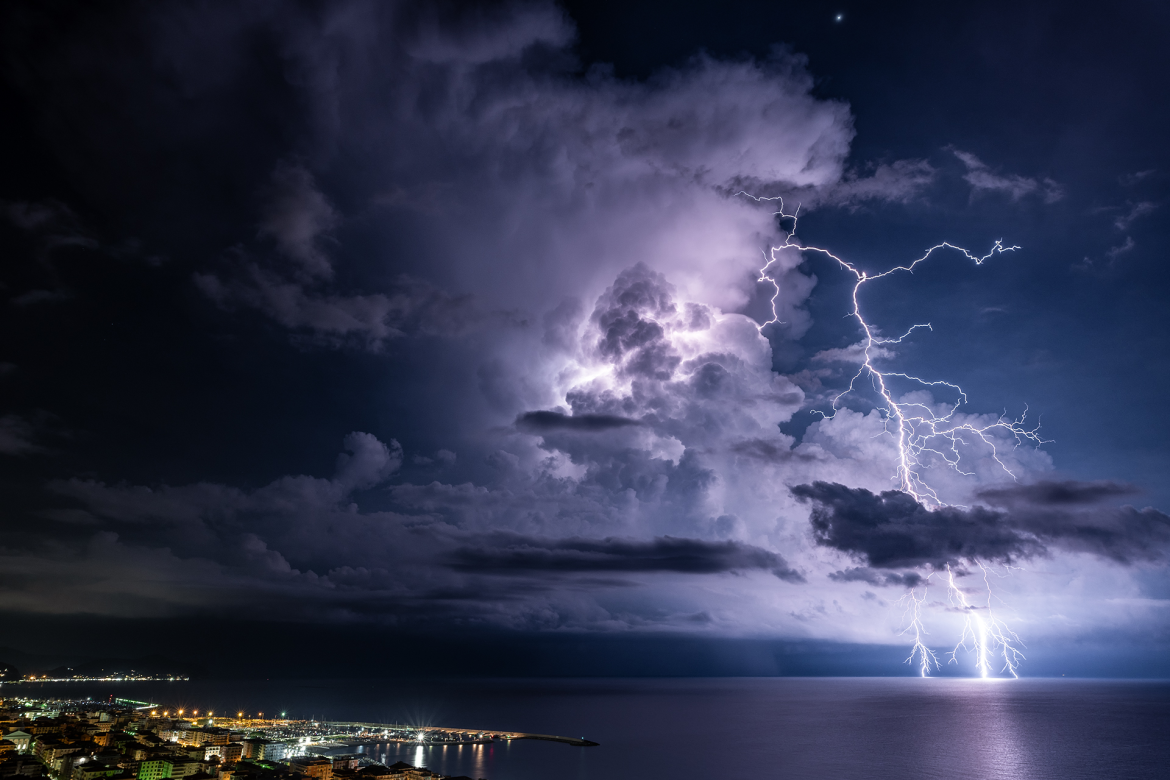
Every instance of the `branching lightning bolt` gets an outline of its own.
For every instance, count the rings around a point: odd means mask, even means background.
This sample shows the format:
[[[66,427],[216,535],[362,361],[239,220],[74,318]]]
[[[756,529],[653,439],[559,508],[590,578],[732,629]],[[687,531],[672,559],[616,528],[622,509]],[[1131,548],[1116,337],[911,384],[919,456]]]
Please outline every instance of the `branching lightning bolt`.
[[[784,250],[816,253],[831,260],[855,277],[851,314],[863,332],[863,362],[846,389],[833,398],[830,413],[821,416],[830,420],[839,411],[841,400],[853,392],[859,379],[868,378],[880,399],[879,407],[885,431],[894,437],[897,454],[896,481],[899,489],[930,509],[946,506],[921,473],[930,466],[929,459],[936,458],[960,474],[971,475],[962,467],[960,447],[983,446],[1001,469],[1014,479],[1016,475],[1003,460],[995,438],[1011,439],[1016,447],[1028,443],[1038,446],[1046,442],[1039,436],[1039,426],[1027,427],[1027,406],[1019,418],[1011,419],[1002,415],[985,426],[956,417],[968,398],[960,386],[943,380],[930,380],[900,372],[879,370],[874,361],[890,356],[886,347],[901,343],[918,329],[932,330],[930,323],[914,324],[898,338],[883,338],[862,314],[859,299],[863,285],[903,272],[910,273],[940,250],[954,250],[978,266],[996,255],[1020,249],[997,240],[985,255],[980,256],[946,241],[932,246],[915,261],[871,275],[826,249],[800,244],[796,238],[799,206],[793,214],[786,214],[782,197],[757,197],[741,190],[740,194],[759,202],[779,202],[775,217],[793,221],[781,245],[769,249],[757,281],[772,283],[771,319],[758,326],[761,331],[768,325],[782,323],[776,306],[782,289],[773,270]],[[1004,661],[1001,671],[1016,677],[1022,656],[1020,637],[994,615],[988,566],[974,560],[983,572],[987,593],[986,607],[973,606],[956,583],[949,565],[945,572],[949,601],[967,615],[959,642],[947,657],[956,664],[958,651],[963,649],[976,653],[976,668],[982,678],[991,675],[991,655],[999,655]],[[921,615],[927,591],[924,585],[921,595],[913,588],[902,598],[907,624],[902,633],[915,637],[908,663],[917,663],[921,676],[927,676],[932,666],[939,668],[938,659],[922,640],[926,632]],[[955,401],[938,412],[925,402],[897,399],[890,387],[891,378],[903,379],[929,390],[946,389],[953,393]]]
[[[994,597],[988,577],[990,568],[976,561],[983,573],[987,596],[986,606],[981,608],[971,604],[963,590],[959,588],[954,579],[954,574],[948,565],[946,572],[948,595],[953,605],[961,608],[966,616],[960,640],[948,655],[948,663],[957,663],[957,654],[960,649],[975,653],[977,670],[981,677],[987,678],[992,672],[991,654],[997,654],[1003,659],[1003,667],[998,671],[1010,673],[1013,678],[1018,678],[1017,669],[1020,662],[1026,658],[1020,649],[1023,644],[1019,636],[996,616],[992,606]]]
[[[907,627],[901,632],[903,635],[914,634],[914,641],[911,652],[904,663],[913,665],[917,657],[921,677],[929,676],[932,664],[935,669],[939,669],[939,663],[937,657],[923,642],[923,635],[928,634],[921,619],[921,608],[926,599],[927,588],[923,586],[922,595],[918,595],[917,589],[912,589],[905,594],[900,601],[906,608],[904,617],[907,621]]]

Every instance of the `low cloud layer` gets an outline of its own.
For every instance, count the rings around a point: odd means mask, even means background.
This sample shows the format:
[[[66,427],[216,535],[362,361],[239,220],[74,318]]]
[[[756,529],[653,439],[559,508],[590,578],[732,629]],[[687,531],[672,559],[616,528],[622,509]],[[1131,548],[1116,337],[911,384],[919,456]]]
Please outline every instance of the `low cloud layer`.
[[[710,574],[762,569],[788,582],[803,582],[804,578],[776,553],[732,541],[714,542],[665,536],[645,541],[640,540],[607,538],[598,540],[582,539],[550,540],[503,535],[486,541],[491,543],[458,550],[452,555],[453,567],[462,571],[504,574],[598,572],[626,572],[633,573],[672,572],[688,574]]]
[[[598,432],[631,426],[639,425],[639,421],[613,415],[594,414],[570,415],[554,411],[535,411],[521,414],[516,421],[517,428],[526,432],[537,433],[561,430]]]
[[[1052,554],[1056,549],[1090,554],[1125,565],[1163,561],[1170,550],[1170,517],[1153,509],[1098,507],[1098,501],[1134,493],[1132,487],[1106,482],[1048,482],[984,490],[978,495],[992,507],[945,507],[929,509],[899,490],[876,494],[868,490],[823,482],[795,486],[791,491],[799,499],[813,504],[810,521],[817,544],[850,554],[875,569],[923,567],[934,569],[980,561],[1010,564]]]

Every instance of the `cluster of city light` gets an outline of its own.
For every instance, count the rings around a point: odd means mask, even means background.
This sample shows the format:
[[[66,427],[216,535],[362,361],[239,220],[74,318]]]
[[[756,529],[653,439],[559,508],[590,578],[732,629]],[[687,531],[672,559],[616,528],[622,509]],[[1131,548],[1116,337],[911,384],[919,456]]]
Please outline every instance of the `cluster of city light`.
[[[169,681],[187,681],[189,677],[174,675],[140,675],[132,673],[102,676],[93,676],[79,675],[67,677],[51,677],[46,674],[39,675],[33,674],[27,675],[21,679],[11,680],[0,680],[0,684],[17,684],[23,682],[50,683],[105,682],[124,682]]]
[[[962,474],[971,475],[963,466],[961,448],[981,445],[1004,472],[1015,479],[1012,469],[1002,460],[997,438],[1013,442],[1013,446],[1042,444],[1038,426],[1026,427],[1027,410],[1014,420],[1001,416],[984,425],[957,416],[968,398],[960,386],[943,380],[929,380],[902,372],[880,370],[874,362],[890,355],[888,347],[901,343],[918,329],[931,329],[930,323],[915,324],[897,338],[883,338],[862,313],[859,298],[863,285],[903,272],[909,273],[941,249],[953,250],[978,266],[997,254],[1020,249],[997,240],[985,255],[980,256],[946,241],[935,245],[914,261],[872,275],[825,249],[801,244],[796,238],[799,207],[792,215],[785,212],[782,198],[759,197],[740,192],[758,202],[779,202],[775,217],[793,222],[780,245],[770,249],[757,281],[772,283],[771,318],[758,328],[781,322],[776,304],[781,292],[780,281],[772,271],[783,251],[811,252],[829,259],[856,278],[852,291],[852,315],[863,332],[861,366],[844,391],[833,398],[830,413],[821,412],[822,418],[831,419],[838,413],[842,399],[855,391],[858,381],[868,377],[879,398],[884,429],[895,441],[897,457],[895,480],[899,489],[930,509],[945,506],[935,489],[924,479],[922,472],[933,459]],[[950,604],[964,614],[965,619],[959,641],[946,658],[955,664],[960,650],[975,654],[977,671],[982,678],[992,675],[991,655],[998,655],[1004,663],[1000,671],[1016,676],[1022,656],[1020,639],[995,613],[991,605],[994,597],[988,577],[990,570],[982,561],[971,561],[983,571],[987,603],[975,606],[956,582],[952,568],[926,574],[927,583],[936,575],[943,576]],[[905,608],[906,625],[902,633],[914,639],[907,663],[916,664],[922,676],[939,667],[939,660],[923,640],[927,633],[921,615],[928,591],[925,585],[910,590],[901,601]],[[943,404],[941,412],[920,400],[899,400],[889,385],[894,377],[933,391],[944,388],[954,394],[954,404]]]

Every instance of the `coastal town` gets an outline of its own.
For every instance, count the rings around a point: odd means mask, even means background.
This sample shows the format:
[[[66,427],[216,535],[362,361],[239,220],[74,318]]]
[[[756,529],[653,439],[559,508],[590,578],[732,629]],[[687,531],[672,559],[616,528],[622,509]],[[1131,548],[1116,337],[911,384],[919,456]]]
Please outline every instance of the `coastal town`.
[[[522,735],[385,724],[340,723],[265,717],[263,713],[247,714],[171,710],[154,703],[112,698],[108,701],[13,698],[0,699],[0,780],[237,780],[474,780],[465,776],[445,776],[399,760],[389,765],[375,760],[365,747],[390,743],[409,743],[420,747],[439,745],[479,749],[498,740],[526,738]]]

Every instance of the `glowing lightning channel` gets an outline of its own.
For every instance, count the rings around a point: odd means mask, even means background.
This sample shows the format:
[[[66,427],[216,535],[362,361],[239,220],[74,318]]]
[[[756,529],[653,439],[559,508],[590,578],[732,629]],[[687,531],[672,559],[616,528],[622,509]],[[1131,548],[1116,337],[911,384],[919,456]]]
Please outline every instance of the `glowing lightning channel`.
[[[999,671],[1009,673],[1018,680],[1018,665],[1025,657],[1020,649],[1023,644],[1018,635],[996,617],[992,606],[993,594],[988,576],[990,568],[976,561],[983,572],[987,596],[986,607],[977,607],[969,603],[965,593],[955,583],[953,573],[948,565],[946,572],[948,592],[952,605],[961,608],[966,617],[960,640],[948,655],[948,663],[957,663],[957,654],[960,649],[975,653],[977,670],[984,679],[992,673],[990,655],[997,654],[1003,659],[1003,666]]]
[[[914,641],[911,653],[904,662],[912,665],[918,657],[920,674],[923,678],[929,676],[931,665],[936,669],[940,668],[938,660],[934,653],[923,643],[922,638],[927,633],[921,618],[921,608],[926,599],[926,588],[924,585],[921,597],[917,594],[917,589],[912,589],[905,594],[899,602],[906,607],[904,616],[907,620],[907,626],[901,633],[905,635],[913,633]]]
[[[961,465],[960,447],[982,443],[998,465],[1014,479],[1015,475],[1002,459],[993,436],[1001,435],[1014,440],[1017,447],[1028,441],[1038,446],[1046,442],[1039,436],[1039,426],[1026,428],[1027,408],[1018,419],[1008,419],[1002,415],[986,426],[956,419],[957,412],[968,400],[960,386],[941,380],[928,380],[900,372],[878,370],[873,361],[890,355],[884,346],[899,344],[919,328],[931,329],[930,323],[915,324],[898,338],[882,338],[862,314],[859,301],[862,285],[902,272],[911,273],[937,251],[950,248],[979,266],[996,254],[1018,250],[1019,246],[1006,246],[998,239],[983,257],[948,242],[938,243],[913,262],[871,275],[823,248],[801,245],[795,238],[800,207],[792,214],[785,213],[783,197],[757,197],[742,191],[738,193],[759,202],[779,201],[777,217],[793,220],[782,244],[771,248],[760,271],[758,281],[772,283],[771,319],[758,326],[761,331],[768,325],[782,323],[776,308],[782,288],[772,269],[782,251],[813,252],[829,258],[856,278],[852,293],[852,315],[863,331],[863,363],[845,390],[832,399],[832,414],[821,413],[826,420],[835,417],[842,399],[853,391],[859,378],[868,377],[880,398],[884,431],[894,436],[897,448],[897,470],[895,478],[901,490],[926,507],[946,506],[935,491],[919,472],[931,466],[926,460],[936,456],[960,474],[971,475]],[[1001,671],[1016,677],[1019,663],[1023,659],[1021,638],[994,615],[988,567],[978,561],[973,562],[982,569],[987,590],[987,607],[974,607],[954,581],[954,574],[948,565],[946,575],[949,601],[967,615],[960,640],[949,655],[949,662],[957,663],[957,651],[965,649],[976,653],[976,668],[982,678],[991,675],[990,654],[999,654],[1005,663]],[[906,662],[913,664],[917,657],[920,674],[927,677],[932,664],[938,669],[938,659],[922,640],[926,632],[920,612],[927,596],[925,586],[920,597],[914,588],[904,595],[907,625],[902,634],[914,634],[914,645]],[[928,390],[947,388],[955,394],[956,401],[939,414],[924,402],[896,400],[888,382],[893,377],[915,383]]]

